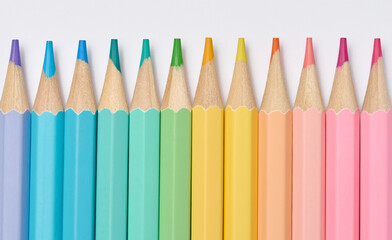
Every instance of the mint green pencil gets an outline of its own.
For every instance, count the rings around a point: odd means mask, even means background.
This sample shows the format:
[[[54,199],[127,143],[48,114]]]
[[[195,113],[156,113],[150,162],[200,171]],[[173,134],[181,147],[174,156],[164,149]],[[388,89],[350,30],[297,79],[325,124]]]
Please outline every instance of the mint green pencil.
[[[150,55],[149,40],[145,39],[143,43],[142,57],[133,97],[130,108],[129,125],[129,163],[128,220],[128,240],[138,240],[143,239],[154,240],[158,240],[158,219],[159,197],[159,170],[160,114],[160,107],[155,85],[154,77]]]
[[[110,57],[108,65],[104,84],[98,108],[97,149],[97,176],[96,199],[96,240],[126,240],[127,236],[127,185],[128,163],[128,109],[122,79],[118,49],[118,41],[113,39],[111,42]]]

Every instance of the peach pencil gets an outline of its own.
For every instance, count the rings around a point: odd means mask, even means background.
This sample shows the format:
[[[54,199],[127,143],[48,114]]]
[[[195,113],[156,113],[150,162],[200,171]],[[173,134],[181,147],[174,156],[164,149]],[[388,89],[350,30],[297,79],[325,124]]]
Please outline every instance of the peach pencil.
[[[293,112],[293,197],[292,240],[321,240],[325,239],[325,115],[324,106],[319,86],[313,52],[312,39],[308,38],[307,40],[305,58]]]
[[[355,240],[359,240],[359,111],[356,98],[354,86],[352,81],[347,49],[346,38],[341,38],[339,54],[334,80],[333,86],[326,115],[326,213],[326,239],[331,240],[348,239]]]
[[[392,108],[385,78],[380,39],[375,39],[371,69],[366,93],[361,114],[361,145],[360,182],[360,240],[388,240],[392,239],[392,146]]]
[[[285,81],[281,65],[279,42],[279,38],[274,38],[273,42],[270,65],[264,95],[259,114],[259,143],[258,206],[258,240],[285,240],[291,238],[291,209],[292,161],[292,113],[288,95],[286,90]]]

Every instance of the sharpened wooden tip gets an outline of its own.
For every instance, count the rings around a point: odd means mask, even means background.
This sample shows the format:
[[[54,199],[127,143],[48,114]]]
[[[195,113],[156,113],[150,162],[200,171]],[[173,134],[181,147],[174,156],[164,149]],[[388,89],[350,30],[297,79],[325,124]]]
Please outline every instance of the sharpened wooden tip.
[[[384,71],[383,58],[379,56],[377,62],[373,63],[370,73],[367,89],[362,109],[362,112],[366,112],[371,114],[379,110],[384,110],[382,111],[388,112],[392,108],[390,98],[387,87]]]
[[[171,65],[166,85],[164,96],[162,102],[161,110],[165,110],[165,109],[169,108],[176,112],[183,108],[191,110],[191,103],[186,80],[184,69],[181,47],[181,43],[179,39],[175,39],[173,48],[173,52]]]
[[[279,45],[279,40],[276,38],[274,38],[273,43],[271,59],[267,80],[263,98],[260,109],[268,113],[275,111],[279,111],[285,113],[291,110],[291,108],[286,88],[284,76],[281,64]]]
[[[25,86],[22,68],[20,63],[19,44],[18,40],[13,40],[12,45],[10,61],[8,67],[7,72],[6,79],[4,84],[2,97],[0,103],[0,109],[3,113],[7,113],[13,110],[17,111],[19,113],[23,113],[29,109],[29,105],[27,96]]]
[[[140,110],[146,111],[152,108],[160,110],[160,105],[157,93],[154,76],[152,64],[150,56],[144,60],[139,70],[136,83],[132,101],[130,107],[130,111],[137,109],[142,109]]]
[[[46,45],[46,49],[43,69],[33,108],[34,111],[39,115],[46,111],[56,115],[59,112],[64,110],[60,92],[56,69],[54,60],[53,45],[52,41],[48,41]]]
[[[220,91],[219,83],[216,71],[212,41],[212,38],[206,38],[204,54],[202,67],[200,73],[199,80],[193,104],[193,108],[200,106],[206,109],[212,106],[216,106],[223,110],[223,104]]]
[[[354,86],[352,79],[349,62],[345,61],[341,66],[336,68],[336,70],[332,89],[330,99],[329,98],[328,110],[331,109],[338,113],[342,110],[348,108],[351,112],[355,112],[358,108]]]
[[[78,114],[85,110],[95,113],[97,109],[91,77],[90,72],[89,64],[83,60],[77,59],[76,61],[74,73],[70,91],[66,106],[66,110],[68,109],[72,109]]]
[[[294,108],[299,108],[305,111],[311,108],[314,108],[321,112],[324,111],[324,105],[319,85],[315,63],[313,53],[313,46],[311,38],[307,38],[306,49],[304,63],[302,71]]]
[[[249,109],[257,108],[251,83],[249,73],[246,57],[245,45],[244,44],[244,39],[240,38],[239,40],[236,61],[231,85],[227,102],[227,107],[231,107],[234,110],[241,106]]]

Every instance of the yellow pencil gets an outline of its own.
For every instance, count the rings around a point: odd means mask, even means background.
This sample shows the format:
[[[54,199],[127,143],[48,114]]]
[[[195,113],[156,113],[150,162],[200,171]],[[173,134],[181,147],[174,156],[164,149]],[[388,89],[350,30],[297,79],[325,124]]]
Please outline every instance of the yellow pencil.
[[[192,203],[191,240],[198,240],[211,239],[218,240],[222,240],[223,208],[223,120],[224,116],[223,107],[215,65],[212,38],[206,38],[204,54],[201,71],[193,105],[192,114]]]
[[[225,111],[225,148],[224,152],[225,156],[224,169],[224,240],[236,240],[240,239],[249,240],[253,240],[257,239],[257,155],[258,113],[249,76],[246,56],[244,39],[240,38],[238,44],[237,57],[233,77]]]

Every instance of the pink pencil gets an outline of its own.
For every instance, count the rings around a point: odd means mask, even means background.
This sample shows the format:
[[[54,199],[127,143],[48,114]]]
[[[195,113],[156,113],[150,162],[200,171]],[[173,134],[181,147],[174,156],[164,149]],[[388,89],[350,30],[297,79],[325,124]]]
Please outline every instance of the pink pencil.
[[[333,86],[326,116],[326,221],[326,240],[359,240],[359,115],[359,111],[356,98],[354,86],[352,81],[350,67],[348,58],[346,38],[341,38],[340,43],[340,48]]]
[[[375,39],[373,57],[369,80],[361,115],[361,160],[360,193],[360,240],[392,240],[392,117],[391,104],[385,79],[380,39]]]
[[[312,39],[308,37],[307,42],[304,64],[293,113],[293,205],[292,240],[325,240],[325,115],[324,106],[318,82],[315,63],[313,54]]]

